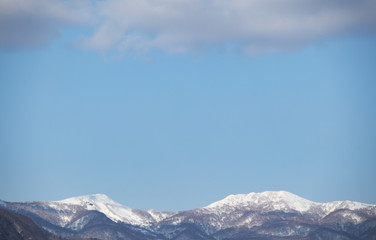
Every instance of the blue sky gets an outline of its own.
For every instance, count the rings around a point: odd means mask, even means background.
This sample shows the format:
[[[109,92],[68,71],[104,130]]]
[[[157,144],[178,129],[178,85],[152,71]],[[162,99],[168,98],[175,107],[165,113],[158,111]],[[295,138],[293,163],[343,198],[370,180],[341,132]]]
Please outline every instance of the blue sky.
[[[127,206],[135,208],[165,210],[182,210],[205,206],[230,194],[280,190],[286,190],[314,201],[352,200],[376,204],[376,192],[374,188],[376,164],[376,56],[375,17],[366,13],[376,9],[373,1],[345,2],[307,1],[303,4],[290,0],[285,8],[279,8],[278,2],[270,0],[265,5],[256,0],[251,7],[243,0],[222,1],[210,0],[204,7],[200,1],[181,1],[180,5],[170,1],[140,1],[140,6],[133,6],[130,1],[51,1],[37,0],[30,3],[19,0],[1,2],[0,34],[0,199],[11,201],[54,200],[94,193],[102,193]],[[248,16],[223,20],[225,13],[231,16]],[[363,11],[348,15],[354,7]],[[264,13],[261,17],[255,13],[260,8]],[[252,25],[248,20],[259,22],[261,26]]]

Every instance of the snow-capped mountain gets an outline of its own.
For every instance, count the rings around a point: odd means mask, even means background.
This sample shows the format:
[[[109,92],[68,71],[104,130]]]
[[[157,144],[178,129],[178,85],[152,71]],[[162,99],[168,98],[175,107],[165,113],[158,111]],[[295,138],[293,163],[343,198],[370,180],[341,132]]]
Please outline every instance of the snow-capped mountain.
[[[210,213],[223,216],[231,212],[240,211],[242,212],[247,211],[252,211],[261,214],[271,212],[278,212],[293,213],[305,215],[309,215],[313,218],[319,220],[331,213],[343,209],[354,211],[364,209],[371,209],[375,210],[375,205],[365,204],[357,202],[343,201],[324,203],[313,202],[286,191],[268,191],[260,193],[255,193],[231,195],[219,201],[213,203],[201,209],[200,211],[205,210]],[[354,215],[353,222],[357,223],[361,222],[361,218],[355,216],[355,212]],[[251,222],[250,218],[247,222]]]
[[[291,211],[306,212],[312,207],[317,204],[293,194],[288,192],[282,191],[278,191],[274,192],[270,191],[266,191],[268,192],[231,195],[219,201],[213,203],[203,208],[206,209],[217,210],[221,211],[226,208],[233,208],[242,209],[246,208],[249,209],[256,208],[263,211]]]
[[[244,208],[250,209],[254,208],[260,210],[268,212],[269,211],[296,211],[302,213],[312,211],[317,211],[317,208],[321,208],[324,214],[326,214],[340,208],[347,208],[351,210],[354,210],[371,207],[374,207],[375,205],[366,204],[357,202],[345,201],[341,201],[325,203],[319,203],[310,201],[306,199],[300,197],[294,194],[284,191],[268,191],[260,193],[255,193],[231,195],[219,201],[213,203],[203,208],[206,209],[222,209],[228,207],[245,209]]]
[[[213,203],[205,207],[175,214],[169,218],[165,219],[161,225],[168,223],[172,224],[193,223],[199,225],[206,234],[211,235],[225,231],[229,232],[235,230],[235,232],[241,229],[258,234],[256,238],[264,235],[265,231],[270,235],[277,237],[288,237],[296,235],[300,237],[306,237],[313,231],[311,230],[326,224],[331,225],[335,225],[337,230],[346,228],[346,226],[355,226],[366,222],[373,221],[372,226],[376,226],[376,205],[365,204],[356,202],[344,201],[340,202],[320,203],[310,201],[288,192],[282,191],[268,192],[231,195],[219,201]]]
[[[26,215],[32,219],[41,227],[50,232],[67,237],[95,237],[101,239],[216,239],[355,239],[376,239],[376,205],[345,201],[322,203],[313,202],[288,192],[282,191],[268,192],[231,195],[205,207],[176,213],[134,209],[122,205],[112,200],[104,194],[97,194],[71,198],[59,201],[45,201],[20,203],[8,202],[1,202],[0,207]]]
[[[102,213],[111,220],[115,222],[122,222],[128,224],[140,226],[149,226],[154,223],[159,221],[173,214],[168,212],[157,212],[153,210],[146,211],[137,209],[133,209],[122,205],[114,201],[107,196],[103,194],[95,194],[91,195],[69,198],[64,200],[51,202],[47,202],[47,206],[57,209],[66,209],[70,206],[74,205],[82,207],[87,210],[92,211],[97,211]]]

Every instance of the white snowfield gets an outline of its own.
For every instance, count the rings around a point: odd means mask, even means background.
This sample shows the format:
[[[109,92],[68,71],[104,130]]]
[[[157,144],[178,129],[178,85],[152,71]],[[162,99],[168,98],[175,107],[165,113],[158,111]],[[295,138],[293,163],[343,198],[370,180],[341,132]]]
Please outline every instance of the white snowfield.
[[[357,202],[345,201],[339,201],[324,203],[313,202],[286,191],[268,191],[260,193],[252,193],[246,194],[230,195],[222,200],[213,203],[203,208],[209,210],[229,208],[228,207],[237,209],[241,208],[245,209],[254,208],[261,209],[266,212],[273,211],[291,211],[291,210],[303,213],[315,210],[315,211],[320,210],[325,215],[338,209],[345,209],[354,210],[372,207],[375,207],[376,205],[366,204]]]
[[[114,201],[104,194],[92,194],[94,195],[89,195],[77,197],[74,197],[59,201],[54,202],[64,205],[78,205],[83,207],[88,210],[95,210],[100,212],[106,215],[110,219],[116,222],[122,222],[134,225],[147,226],[156,221],[160,220],[162,213],[155,213],[151,209],[149,215],[147,211],[133,209],[122,205]]]
[[[302,212],[309,210],[314,203],[315,203],[288,192],[282,191],[273,192],[268,190],[267,192],[232,195],[230,195],[222,200],[213,203],[203,208],[208,209],[217,209],[225,207],[244,208],[255,207],[260,208],[264,208],[268,211],[283,210],[290,210],[292,209],[297,211]]]
[[[266,191],[268,192],[231,195],[219,201],[213,203],[203,208],[192,210],[197,212],[210,213],[225,219],[222,216],[234,213],[234,211],[243,210],[256,210],[264,212],[278,211],[289,212],[294,211],[302,213],[316,213],[322,218],[336,210],[341,209],[345,209],[354,210],[367,208],[376,214],[376,205],[366,204],[348,201],[341,201],[325,203],[319,203],[310,201],[288,192],[284,191]],[[160,212],[153,210],[144,211],[130,208],[122,205],[112,200],[103,194],[90,195],[70,198],[59,201],[50,202],[49,206],[61,210],[66,209],[73,205],[77,205],[88,210],[95,210],[104,214],[110,219],[116,222],[123,222],[129,224],[141,226],[145,227],[169,219],[173,219],[177,213],[169,212]],[[346,213],[348,218],[358,223],[364,220],[355,213]],[[68,224],[70,219],[61,219]],[[175,221],[177,221],[182,217],[177,215]],[[248,225],[253,219],[248,219]]]

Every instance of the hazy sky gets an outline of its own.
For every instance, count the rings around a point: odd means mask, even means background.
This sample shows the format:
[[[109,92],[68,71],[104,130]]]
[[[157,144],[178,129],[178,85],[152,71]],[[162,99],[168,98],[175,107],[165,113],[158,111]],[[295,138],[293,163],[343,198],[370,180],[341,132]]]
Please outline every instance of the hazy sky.
[[[314,201],[352,200],[376,204],[376,13],[376,1],[368,0],[262,0],[90,0],[0,0],[0,199],[9,201],[54,200],[95,193],[104,193],[116,201],[133,208],[165,210],[182,210],[205,206],[230,194],[280,190],[286,190]]]

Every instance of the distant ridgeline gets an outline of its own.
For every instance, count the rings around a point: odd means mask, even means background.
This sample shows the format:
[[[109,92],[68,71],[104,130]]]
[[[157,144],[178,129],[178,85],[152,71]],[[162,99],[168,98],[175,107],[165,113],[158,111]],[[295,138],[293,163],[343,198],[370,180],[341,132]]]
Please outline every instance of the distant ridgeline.
[[[102,194],[91,195],[71,198],[60,201],[10,202],[0,202],[1,214],[0,239],[52,239],[79,238],[83,239],[94,238],[106,240],[122,239],[137,240],[247,240],[295,239],[305,240],[324,239],[333,240],[337,239],[346,240],[376,240],[376,205],[364,204],[356,202],[343,201],[324,203],[313,202],[287,192],[269,192],[231,195],[222,200],[213,203],[205,207],[186,211],[174,212],[161,212],[153,210],[143,210],[128,208],[114,201]]]

